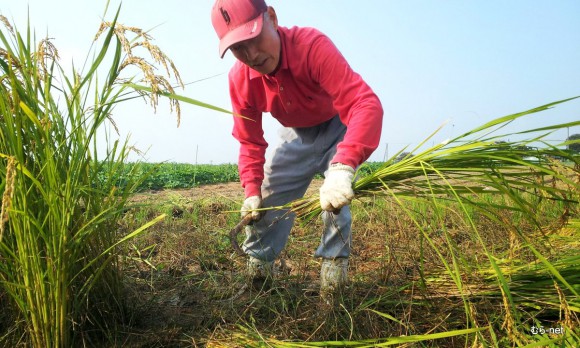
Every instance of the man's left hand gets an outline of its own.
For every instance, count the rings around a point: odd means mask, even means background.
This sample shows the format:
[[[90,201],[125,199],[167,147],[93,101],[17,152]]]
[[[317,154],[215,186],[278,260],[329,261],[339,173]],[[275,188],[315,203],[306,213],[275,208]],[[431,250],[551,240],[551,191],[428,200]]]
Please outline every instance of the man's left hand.
[[[322,209],[326,211],[337,212],[344,206],[348,205],[354,197],[354,193],[352,187],[352,182],[354,175],[354,169],[347,165],[340,163],[333,163],[325,173],[325,179],[320,191],[320,204]]]

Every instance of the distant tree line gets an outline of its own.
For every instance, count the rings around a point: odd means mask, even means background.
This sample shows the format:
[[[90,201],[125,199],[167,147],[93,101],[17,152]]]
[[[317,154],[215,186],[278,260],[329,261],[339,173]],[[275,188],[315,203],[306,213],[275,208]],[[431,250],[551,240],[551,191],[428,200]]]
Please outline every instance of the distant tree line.
[[[567,140],[568,143],[567,148],[574,153],[580,153],[580,134],[572,134],[574,135],[570,135]]]

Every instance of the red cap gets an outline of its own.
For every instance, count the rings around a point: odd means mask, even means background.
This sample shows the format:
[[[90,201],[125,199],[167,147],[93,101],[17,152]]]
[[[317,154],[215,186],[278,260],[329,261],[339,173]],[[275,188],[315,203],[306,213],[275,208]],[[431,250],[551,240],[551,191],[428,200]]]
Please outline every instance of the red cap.
[[[238,42],[254,38],[260,34],[263,26],[263,18],[262,14],[267,10],[267,6],[264,0],[217,0],[213,6],[211,16],[212,24],[220,40],[219,49],[219,54],[222,59],[227,49]]]

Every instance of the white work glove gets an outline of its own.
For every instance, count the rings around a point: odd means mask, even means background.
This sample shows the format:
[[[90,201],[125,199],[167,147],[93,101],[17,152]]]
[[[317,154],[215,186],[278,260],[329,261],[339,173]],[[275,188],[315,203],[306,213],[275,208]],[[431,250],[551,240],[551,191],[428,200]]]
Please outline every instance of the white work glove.
[[[261,217],[261,216],[260,212],[255,210],[260,208],[262,203],[262,200],[260,196],[251,196],[247,198],[246,198],[241,208],[241,215],[242,219],[248,214],[252,214],[252,219],[258,221]]]
[[[352,182],[354,175],[354,169],[347,165],[340,163],[333,163],[325,173],[325,179],[321,188],[320,189],[320,205],[323,210],[337,213],[344,206],[349,204],[354,197],[354,193],[352,187]]]

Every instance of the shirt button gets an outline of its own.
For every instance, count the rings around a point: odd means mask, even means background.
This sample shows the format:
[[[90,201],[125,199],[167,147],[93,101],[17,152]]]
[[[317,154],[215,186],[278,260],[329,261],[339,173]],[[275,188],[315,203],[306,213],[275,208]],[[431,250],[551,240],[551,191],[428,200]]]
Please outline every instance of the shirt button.
[[[284,89],[284,87],[282,86],[280,86],[280,91],[283,91]]]
[[[290,106],[291,104],[291,102],[287,102],[287,106]]]

